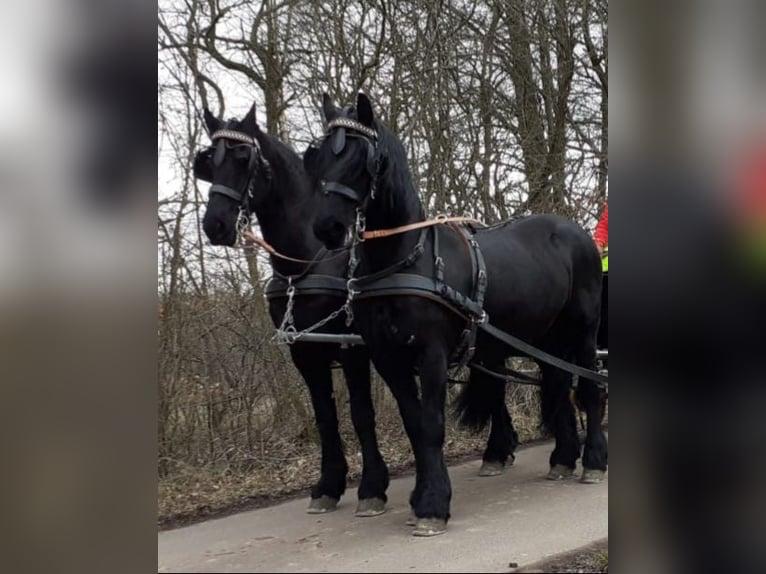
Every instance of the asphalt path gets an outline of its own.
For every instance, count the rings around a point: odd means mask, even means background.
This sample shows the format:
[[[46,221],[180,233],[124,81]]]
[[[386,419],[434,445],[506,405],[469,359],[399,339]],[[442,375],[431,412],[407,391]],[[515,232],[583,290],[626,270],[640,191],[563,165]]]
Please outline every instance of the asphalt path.
[[[447,533],[429,538],[413,537],[406,522],[409,516],[408,496],[414,485],[414,475],[391,480],[387,512],[379,517],[355,518],[356,490],[349,489],[335,512],[319,515],[306,514],[308,499],[295,500],[185,527],[158,533],[158,572],[510,572],[513,566],[522,567],[563,552],[567,552],[608,537],[608,478],[596,485],[578,483],[577,478],[558,481],[545,480],[552,443],[545,443],[518,450],[515,464],[498,477],[478,477],[479,460],[449,467],[453,491],[452,514]]]

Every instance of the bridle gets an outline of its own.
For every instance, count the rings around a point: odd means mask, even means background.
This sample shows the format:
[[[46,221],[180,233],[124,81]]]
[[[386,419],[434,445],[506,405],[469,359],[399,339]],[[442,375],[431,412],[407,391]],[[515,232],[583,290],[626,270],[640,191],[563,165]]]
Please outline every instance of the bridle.
[[[330,140],[332,150],[334,155],[339,155],[345,147],[347,137],[356,138],[365,142],[367,151],[366,168],[371,180],[370,189],[364,201],[358,191],[339,182],[322,180],[320,184],[320,189],[326,196],[332,193],[345,197],[360,206],[368,200],[375,198],[380,165],[380,156],[378,152],[378,136],[376,131],[349,117],[338,117],[328,123],[325,138]]]
[[[194,173],[196,178],[212,183],[209,193],[210,195],[217,194],[228,197],[239,203],[239,211],[237,219],[237,233],[239,237],[248,228],[251,214],[250,201],[253,197],[254,177],[259,167],[262,168],[264,174],[267,179],[271,179],[271,167],[267,159],[263,156],[260,145],[256,138],[245,133],[231,129],[221,129],[210,135],[214,145],[205,150],[200,151],[195,158]],[[247,146],[249,150],[249,156],[247,168],[247,178],[241,189],[236,189],[212,182],[212,176],[205,171],[211,161],[214,167],[219,167],[223,163],[227,149],[231,150],[241,146]],[[231,141],[240,143],[233,145],[228,145]]]

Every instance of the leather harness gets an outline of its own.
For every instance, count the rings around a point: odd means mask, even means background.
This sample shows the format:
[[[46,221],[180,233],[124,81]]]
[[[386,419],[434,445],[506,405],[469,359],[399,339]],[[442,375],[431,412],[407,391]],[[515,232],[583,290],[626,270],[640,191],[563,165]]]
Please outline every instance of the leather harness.
[[[439,303],[466,320],[466,325],[460,336],[460,340],[450,359],[450,366],[462,367],[469,363],[474,355],[477,332],[480,328],[490,335],[530,356],[579,376],[584,376],[603,385],[609,383],[606,376],[560,359],[491,325],[483,308],[487,285],[487,276],[484,258],[474,235],[476,228],[465,223],[469,218],[440,218],[391,230],[380,230],[355,234],[355,240],[350,253],[348,281],[338,277],[309,273],[320,260],[314,260],[300,276],[288,277],[275,273],[266,286],[265,293],[268,299],[288,297],[288,288],[293,287],[295,295],[330,295],[346,298],[349,303],[352,296],[360,300],[390,296],[417,296]],[[361,277],[353,277],[358,261],[355,251],[361,241],[416,229],[421,229],[416,245],[407,257],[380,271]],[[440,229],[442,224],[447,224],[464,239],[470,257],[472,285],[469,296],[461,293],[445,282],[445,264],[440,251]],[[328,136],[334,129],[333,152],[337,155],[343,148],[347,134],[368,141],[367,169],[372,177],[371,192],[375,192],[378,166],[375,150],[377,135],[374,131],[350,118],[339,118],[328,125]],[[433,232],[434,277],[429,277],[405,272],[423,255],[429,230]],[[336,193],[358,203],[360,198],[356,191],[337,182],[321,181],[323,193]],[[534,384],[527,375],[507,369],[501,374],[471,363],[471,367],[484,371],[494,376],[526,384]],[[465,220],[460,225],[454,224],[457,219]],[[349,129],[358,133],[345,133]]]

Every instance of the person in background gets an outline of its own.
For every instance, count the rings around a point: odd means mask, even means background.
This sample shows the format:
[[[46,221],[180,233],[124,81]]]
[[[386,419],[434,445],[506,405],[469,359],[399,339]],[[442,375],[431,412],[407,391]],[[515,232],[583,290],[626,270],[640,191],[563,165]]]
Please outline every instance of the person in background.
[[[762,135],[749,145],[738,160],[734,169],[733,196],[734,202],[733,209],[735,229],[742,248],[743,262],[753,277],[762,281],[766,279],[766,135]]]
[[[605,205],[604,210],[599,220],[594,233],[594,240],[601,256],[603,261],[602,266],[604,271],[608,272],[608,201]]]
[[[608,349],[608,202],[607,202],[594,232],[594,240],[602,260],[603,279],[602,280],[602,297],[601,322],[597,338],[597,347],[600,349]]]

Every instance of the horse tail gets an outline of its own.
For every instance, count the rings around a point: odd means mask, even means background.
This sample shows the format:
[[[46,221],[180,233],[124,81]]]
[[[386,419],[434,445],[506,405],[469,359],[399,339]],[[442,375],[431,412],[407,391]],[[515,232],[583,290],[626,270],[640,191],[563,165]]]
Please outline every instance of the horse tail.
[[[505,383],[488,377],[482,377],[473,372],[469,383],[464,385],[455,400],[453,410],[461,425],[477,432],[483,430],[489,423],[496,401],[504,401],[505,395]]]

